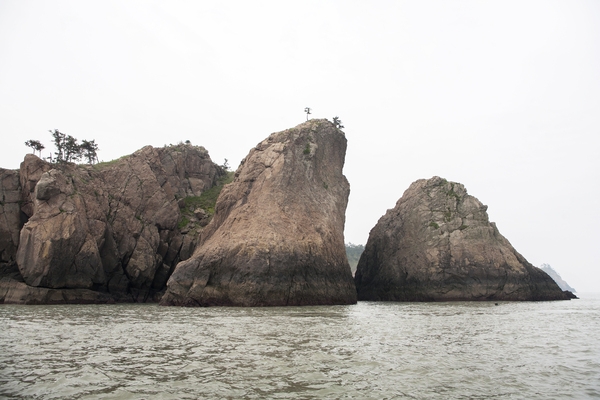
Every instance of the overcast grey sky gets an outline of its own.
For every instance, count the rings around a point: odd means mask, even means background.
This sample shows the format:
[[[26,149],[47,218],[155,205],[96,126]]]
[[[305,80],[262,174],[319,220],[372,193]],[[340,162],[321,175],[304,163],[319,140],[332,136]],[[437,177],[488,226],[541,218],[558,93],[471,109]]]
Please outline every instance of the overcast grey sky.
[[[377,220],[394,205],[412,181],[437,175],[464,184],[470,193],[489,206],[488,213],[503,235],[534,265],[551,264],[577,291],[600,291],[599,251],[600,193],[600,1],[446,1],[78,1],[46,1],[0,0],[0,167],[17,169],[28,149],[22,144],[28,139],[39,139],[52,151],[49,129],[57,129],[81,139],[95,139],[100,147],[99,158],[106,161],[126,155],[148,144],[156,146],[188,140],[207,148],[214,162],[221,164],[226,157],[234,169],[252,147],[273,132],[295,126],[305,120],[304,107],[313,108],[312,118],[341,117],[349,143],[344,171],[352,186],[346,221],[346,241],[364,244]]]

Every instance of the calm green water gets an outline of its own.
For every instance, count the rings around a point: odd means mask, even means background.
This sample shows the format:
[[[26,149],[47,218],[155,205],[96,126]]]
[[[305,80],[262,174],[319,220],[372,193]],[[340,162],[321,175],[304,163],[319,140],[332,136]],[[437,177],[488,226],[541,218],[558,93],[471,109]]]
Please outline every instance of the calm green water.
[[[600,397],[600,295],[583,295],[581,300],[538,303],[403,303],[360,303],[354,306],[286,308],[176,308],[151,305],[21,306],[0,305],[0,398],[67,399],[265,399],[404,399],[563,399]]]

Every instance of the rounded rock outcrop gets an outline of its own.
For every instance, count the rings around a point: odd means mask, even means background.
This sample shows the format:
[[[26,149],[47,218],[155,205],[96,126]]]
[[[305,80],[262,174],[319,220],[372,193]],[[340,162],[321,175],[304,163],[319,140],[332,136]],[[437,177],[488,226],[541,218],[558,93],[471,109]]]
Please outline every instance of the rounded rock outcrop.
[[[212,162],[205,148],[188,144],[158,148],[146,146],[133,154],[111,162],[94,165],[78,165],[71,163],[52,164],[30,154],[26,156],[19,171],[10,173],[0,170],[2,200],[0,214],[7,223],[0,222],[0,233],[8,238],[0,242],[0,301],[27,304],[119,301],[124,302],[157,301],[164,292],[166,283],[176,264],[189,256],[202,228],[200,222],[191,227],[184,224],[180,202],[201,198],[204,192],[219,186],[220,180],[227,175],[225,170]],[[10,240],[5,231],[11,233]]]
[[[294,128],[273,134],[253,148],[238,169],[233,182],[223,188],[217,202],[213,219],[202,234],[199,245],[191,258],[178,264],[169,281],[167,291],[160,302],[164,305],[207,306],[217,305],[234,306],[273,306],[351,304],[356,303],[356,291],[345,253],[343,234],[349,185],[342,172],[347,142],[343,133],[327,120],[311,120]]]
[[[358,264],[355,279],[359,300],[392,301],[447,301],[470,300],[567,300],[567,296],[546,273],[530,264],[499,232],[495,224],[489,221],[485,206],[474,197],[469,195],[462,184],[450,182],[437,176],[427,180],[418,180],[409,187],[393,209],[388,210],[371,231],[367,244]]]

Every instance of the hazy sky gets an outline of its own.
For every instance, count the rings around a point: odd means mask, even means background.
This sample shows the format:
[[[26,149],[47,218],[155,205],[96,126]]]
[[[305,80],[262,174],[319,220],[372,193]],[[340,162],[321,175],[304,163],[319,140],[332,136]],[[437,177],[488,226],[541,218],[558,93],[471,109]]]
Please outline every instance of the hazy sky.
[[[24,141],[35,138],[46,144],[45,157],[52,150],[49,129],[56,129],[80,139],[95,139],[100,147],[99,158],[106,161],[126,155],[148,144],[156,146],[188,140],[207,148],[214,162],[221,164],[226,157],[234,169],[251,148],[270,134],[304,122],[304,107],[312,107],[314,118],[341,117],[349,144],[344,171],[351,184],[345,241],[365,244],[370,230],[414,180],[436,175],[464,184],[470,193],[489,206],[488,213],[503,235],[535,266],[548,262],[579,292],[600,291],[600,206],[600,1],[446,1],[78,1],[0,1],[0,167],[17,169],[27,151]]]

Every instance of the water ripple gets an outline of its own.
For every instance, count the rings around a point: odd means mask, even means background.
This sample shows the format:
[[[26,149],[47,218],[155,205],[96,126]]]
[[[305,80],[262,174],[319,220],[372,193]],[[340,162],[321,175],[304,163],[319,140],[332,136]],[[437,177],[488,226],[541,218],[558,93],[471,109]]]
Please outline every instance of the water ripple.
[[[600,397],[600,297],[591,296],[570,302],[507,303],[376,303],[362,302],[354,306],[272,308],[175,308],[150,305],[0,306],[0,397],[46,399],[201,399],[303,399],[320,398],[343,399],[390,399],[587,398]]]

